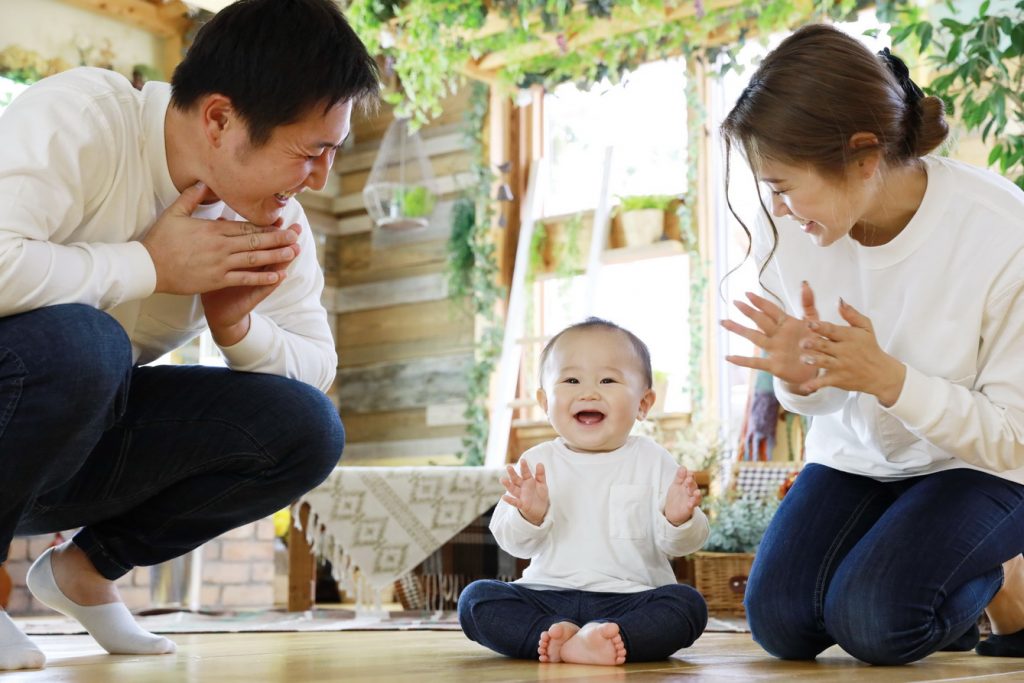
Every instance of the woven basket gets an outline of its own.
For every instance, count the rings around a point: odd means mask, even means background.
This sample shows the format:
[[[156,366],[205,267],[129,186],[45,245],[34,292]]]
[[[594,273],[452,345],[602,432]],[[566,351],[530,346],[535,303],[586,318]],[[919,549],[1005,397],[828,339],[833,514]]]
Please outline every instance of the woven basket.
[[[693,555],[696,588],[704,597],[707,603],[709,613],[713,615],[738,616],[746,616],[743,604],[744,591],[754,558],[753,553],[725,553],[699,552]]]

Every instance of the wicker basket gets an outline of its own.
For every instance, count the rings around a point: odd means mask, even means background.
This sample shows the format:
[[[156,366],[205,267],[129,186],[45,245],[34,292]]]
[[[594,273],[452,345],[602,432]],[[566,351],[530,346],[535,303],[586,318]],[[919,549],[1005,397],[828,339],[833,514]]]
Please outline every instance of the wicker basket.
[[[727,553],[699,552],[693,555],[696,589],[705,597],[710,615],[745,616],[743,601],[744,592],[755,554],[749,553]]]

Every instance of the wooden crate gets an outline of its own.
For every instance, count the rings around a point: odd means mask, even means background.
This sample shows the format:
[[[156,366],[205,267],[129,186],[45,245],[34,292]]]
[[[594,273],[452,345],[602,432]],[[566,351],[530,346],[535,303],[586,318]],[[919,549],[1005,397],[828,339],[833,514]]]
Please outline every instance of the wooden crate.
[[[743,602],[744,592],[754,557],[753,553],[725,553],[699,552],[693,555],[696,588],[705,597],[710,615],[745,616]]]

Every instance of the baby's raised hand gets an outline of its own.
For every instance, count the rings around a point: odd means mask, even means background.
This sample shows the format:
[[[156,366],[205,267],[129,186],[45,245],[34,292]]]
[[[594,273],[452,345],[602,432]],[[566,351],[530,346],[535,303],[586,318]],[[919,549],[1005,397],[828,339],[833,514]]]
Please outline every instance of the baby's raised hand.
[[[667,520],[674,526],[680,526],[691,518],[694,508],[698,507],[702,499],[702,495],[692,475],[685,466],[680,466],[667,492],[664,514]]]
[[[548,490],[546,484],[546,478],[543,464],[537,464],[536,473],[532,473],[528,464],[525,460],[521,459],[519,463],[519,473],[514,465],[507,465],[507,476],[501,478],[501,482],[508,492],[501,499],[518,509],[523,518],[537,526],[542,523],[549,507]]]

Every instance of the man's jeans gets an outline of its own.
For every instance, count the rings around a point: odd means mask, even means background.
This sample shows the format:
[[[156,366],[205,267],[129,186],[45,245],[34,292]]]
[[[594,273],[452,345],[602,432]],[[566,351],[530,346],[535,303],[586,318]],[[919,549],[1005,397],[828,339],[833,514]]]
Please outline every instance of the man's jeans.
[[[1024,551],[1024,486],[976,470],[956,469],[887,483],[812,463],[804,468],[780,507],[758,549],[744,599],[754,639],[770,653],[783,659],[811,659],[836,642],[853,657],[874,664],[900,664],[916,661],[942,648],[969,630],[1003,583],[1002,563]]]
[[[137,565],[150,565],[174,558],[229,530],[277,511],[325,479],[338,461],[344,444],[344,432],[335,407],[320,391],[302,382],[275,376],[196,366],[132,367],[131,345],[122,327],[110,316],[86,305],[58,305],[0,319],[0,563],[6,558],[11,537],[83,527],[74,538],[103,576],[114,580]]]
[[[635,593],[603,593],[569,590],[535,590],[516,584],[490,580],[472,582],[461,593],[458,605],[459,622],[468,638],[501,654],[521,659],[538,659],[538,646],[541,633],[558,622],[571,622],[579,626],[596,621],[617,623],[625,645],[627,662],[655,661],[665,659],[680,649],[688,647],[701,635],[707,623],[707,606],[701,595],[688,585],[670,585]]]

